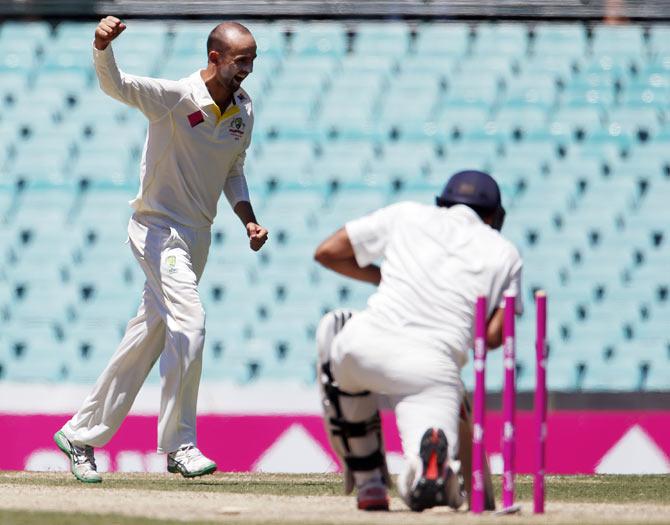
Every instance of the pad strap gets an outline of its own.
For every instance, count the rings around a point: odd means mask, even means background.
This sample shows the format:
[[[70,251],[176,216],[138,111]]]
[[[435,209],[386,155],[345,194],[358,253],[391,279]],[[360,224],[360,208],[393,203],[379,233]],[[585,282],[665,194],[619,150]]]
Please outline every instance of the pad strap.
[[[378,432],[381,428],[381,423],[379,415],[378,414],[367,420],[359,422],[350,422],[340,418],[330,418],[329,421],[335,427],[332,431],[333,435],[340,436],[344,438],[348,438],[363,437],[372,432]]]
[[[378,450],[367,456],[361,457],[354,457],[350,456],[343,459],[350,471],[370,471],[383,466],[385,462],[384,456],[380,450]]]

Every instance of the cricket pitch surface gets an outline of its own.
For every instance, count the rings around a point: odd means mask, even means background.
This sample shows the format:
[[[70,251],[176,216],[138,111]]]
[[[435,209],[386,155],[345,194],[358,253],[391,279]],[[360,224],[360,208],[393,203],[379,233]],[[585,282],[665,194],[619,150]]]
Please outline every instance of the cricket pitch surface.
[[[355,510],[355,498],[342,496],[341,477],[335,474],[264,474],[219,473],[190,481],[171,474],[103,474],[103,484],[87,485],[79,483],[68,473],[18,472],[0,472],[0,524],[122,524],[215,523],[238,524],[359,524],[530,523],[610,524],[629,523],[670,523],[670,476],[546,476],[547,497],[546,514],[537,516],[532,514],[532,484],[529,476],[518,476],[517,481],[518,500],[522,509],[518,515],[498,516],[489,513],[479,516],[442,507],[419,513],[410,513],[394,491],[390,513],[368,513]],[[500,478],[495,476],[496,491],[500,486]]]

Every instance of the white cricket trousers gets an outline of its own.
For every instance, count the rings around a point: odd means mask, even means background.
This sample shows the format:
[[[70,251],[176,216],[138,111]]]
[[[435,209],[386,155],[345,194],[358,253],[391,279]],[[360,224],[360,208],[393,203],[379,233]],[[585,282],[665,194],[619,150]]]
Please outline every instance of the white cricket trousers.
[[[413,476],[417,467],[421,439],[425,431],[431,427],[441,428],[445,432],[449,446],[449,458],[455,459],[458,452],[458,431],[460,410],[464,389],[460,376],[460,368],[447,350],[437,346],[429,340],[414,336],[418,331],[383,324],[367,311],[353,314],[330,344],[330,360],[332,374],[340,389],[350,393],[369,391],[377,395],[379,408],[389,408],[394,410],[406,461],[405,470],[401,477]],[[363,405],[356,407],[359,398],[351,397],[342,407],[344,412],[346,405],[351,413],[342,415],[355,421],[367,419],[373,415],[360,413]],[[370,447],[361,443],[362,449],[353,451],[361,455],[372,453]],[[328,337],[323,329],[318,346],[329,345]],[[328,353],[328,348],[318,348],[321,356]],[[404,487],[399,482],[399,489],[403,492]],[[324,327],[329,324],[324,317]]]
[[[131,218],[128,228],[129,244],[146,277],[141,303],[136,316],[129,321],[121,343],[78,412],[66,423],[62,430],[67,438],[76,445],[104,446],[113,436],[129,411],[140,389],[156,360],[160,357],[161,397],[158,424],[158,453],[167,453],[177,450],[181,445],[196,444],[196,408],[201,371],[205,329],[205,316],[197,287],[206,262],[211,238],[210,229],[192,229],[157,216],[136,216]]]

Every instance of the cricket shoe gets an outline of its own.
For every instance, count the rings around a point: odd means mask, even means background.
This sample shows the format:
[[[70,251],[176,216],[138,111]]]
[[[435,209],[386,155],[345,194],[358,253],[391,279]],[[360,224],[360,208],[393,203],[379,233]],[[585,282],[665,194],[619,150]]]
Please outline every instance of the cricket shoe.
[[[441,429],[429,428],[422,437],[419,455],[422,469],[420,475],[410,490],[409,499],[409,505],[411,510],[419,512],[435,506],[448,506],[456,509],[460,507],[464,500],[464,495],[461,476],[459,474],[460,462],[454,461],[451,465],[447,464],[448,456],[448,444],[446,436]]]
[[[183,445],[177,451],[169,453],[167,457],[167,470],[171,473],[178,473],[187,478],[191,478],[205,475],[213,473],[217,467],[215,463],[203,455],[198,448],[193,445]]]
[[[357,507],[359,510],[370,511],[389,511],[389,501],[387,487],[380,478],[373,478],[358,488],[357,495]]]
[[[93,447],[87,445],[83,447],[76,446],[68,440],[62,431],[59,431],[54,434],[53,438],[59,449],[69,457],[71,465],[71,473],[80,481],[86,483],[100,483],[103,479],[97,471],[94,454]]]

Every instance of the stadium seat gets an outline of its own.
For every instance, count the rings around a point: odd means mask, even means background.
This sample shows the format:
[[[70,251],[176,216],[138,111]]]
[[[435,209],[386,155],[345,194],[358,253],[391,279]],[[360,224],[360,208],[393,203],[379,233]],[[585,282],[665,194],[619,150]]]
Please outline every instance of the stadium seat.
[[[492,75],[481,73],[476,75],[472,74],[467,77],[459,75],[453,77],[448,86],[446,101],[452,104],[471,103],[477,103],[491,107],[496,101],[503,88],[501,80]]]
[[[417,56],[434,58],[439,57],[440,61],[444,56],[453,57],[462,57],[467,53],[470,42],[470,28],[467,24],[457,23],[428,23],[418,28],[416,41],[414,50]]]
[[[668,43],[668,38],[670,35],[670,26],[666,25],[656,24],[650,29],[650,41],[649,45],[652,54],[657,55],[666,55],[670,54],[670,46]]]
[[[409,26],[403,22],[386,23],[364,22],[354,26],[355,35],[354,40],[354,50],[357,54],[378,56],[385,56],[399,58],[405,55],[409,50],[410,35]]]
[[[534,38],[532,46],[532,52],[535,57],[559,57],[580,58],[586,51],[586,31],[583,25],[579,24],[553,24],[540,23],[533,28]]]
[[[650,367],[648,377],[646,378],[645,387],[647,391],[660,391],[667,392],[670,387],[670,365],[668,362],[662,363],[657,362]]]
[[[639,390],[641,386],[641,375],[639,370],[635,367],[631,367],[629,363],[617,361],[610,363],[588,363],[586,371],[583,386],[584,390],[601,391],[632,391]]]
[[[560,86],[565,86],[570,80],[575,73],[577,67],[577,63],[569,57],[555,56],[534,55],[523,61],[521,68],[523,75],[534,76],[544,76],[552,79],[556,82],[560,82]]]
[[[646,52],[643,37],[643,29],[638,25],[631,24],[623,26],[601,25],[596,26],[593,30],[593,35],[591,51],[594,56],[616,56],[620,57],[623,55],[642,58]]]
[[[497,24],[477,24],[473,48],[473,54],[483,56],[495,54],[503,56],[514,57],[521,57],[527,53],[528,45],[528,27],[524,24],[518,24],[501,23]]]
[[[347,42],[346,29],[343,24],[335,23],[318,23],[300,24],[292,28],[291,51],[297,55],[315,55],[320,57],[329,56],[341,56],[345,54],[347,50]]]

